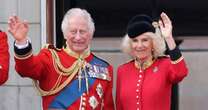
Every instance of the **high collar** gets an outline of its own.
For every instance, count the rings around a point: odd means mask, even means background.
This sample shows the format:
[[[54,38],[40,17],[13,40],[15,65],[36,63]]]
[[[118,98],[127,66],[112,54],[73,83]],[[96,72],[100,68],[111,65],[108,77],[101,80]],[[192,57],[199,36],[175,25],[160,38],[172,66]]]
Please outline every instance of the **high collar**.
[[[154,62],[156,60],[153,58],[151,58],[143,62],[138,61],[138,59],[135,59],[134,61],[135,63],[135,67],[141,70],[144,70],[151,66]]]
[[[88,62],[91,60],[93,55],[91,53],[90,49],[88,48],[81,54],[79,54],[73,51],[67,46],[62,48],[64,49],[63,50],[70,56],[76,59],[82,59],[83,60],[84,59]]]

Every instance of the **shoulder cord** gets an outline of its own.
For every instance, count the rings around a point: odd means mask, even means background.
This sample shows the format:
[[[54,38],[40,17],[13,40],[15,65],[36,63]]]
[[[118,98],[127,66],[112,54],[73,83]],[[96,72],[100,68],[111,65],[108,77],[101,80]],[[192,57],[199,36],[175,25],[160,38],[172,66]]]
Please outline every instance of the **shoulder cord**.
[[[85,63],[85,62],[82,58],[78,58],[69,68],[65,68],[61,63],[59,57],[55,51],[51,49],[50,48],[51,55],[52,53],[53,65],[55,70],[59,75],[59,76],[56,82],[52,88],[48,91],[46,91],[40,88],[39,84],[37,80],[33,80],[33,83],[35,87],[36,87],[39,92],[39,93],[41,96],[45,96],[52,95],[58,92],[64,88],[70,81],[71,83],[71,81],[78,72],[79,71],[81,71],[81,68],[84,67]],[[68,76],[68,78],[61,84],[60,85],[62,77],[63,76]]]

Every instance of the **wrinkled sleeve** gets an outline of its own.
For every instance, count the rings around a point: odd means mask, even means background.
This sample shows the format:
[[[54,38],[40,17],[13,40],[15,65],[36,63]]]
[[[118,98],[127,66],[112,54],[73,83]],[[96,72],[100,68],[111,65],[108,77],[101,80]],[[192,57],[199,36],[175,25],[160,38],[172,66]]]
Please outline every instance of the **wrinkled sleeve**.
[[[44,72],[43,71],[47,69],[43,69],[46,67],[46,64],[44,64],[44,60],[46,60],[48,59],[48,55],[46,51],[43,48],[38,55],[33,55],[32,50],[32,46],[30,42],[29,44],[26,48],[20,49],[14,45],[15,57],[15,68],[18,74],[22,76],[23,77],[28,77],[36,80],[40,80],[42,77]]]
[[[183,81],[183,78],[187,76],[188,72],[188,69],[185,62],[184,58],[181,53],[181,52],[177,46],[174,50],[170,50],[169,52],[170,58],[169,70],[170,70],[168,75],[169,77],[170,82],[175,83],[177,83],[181,81],[182,79]]]

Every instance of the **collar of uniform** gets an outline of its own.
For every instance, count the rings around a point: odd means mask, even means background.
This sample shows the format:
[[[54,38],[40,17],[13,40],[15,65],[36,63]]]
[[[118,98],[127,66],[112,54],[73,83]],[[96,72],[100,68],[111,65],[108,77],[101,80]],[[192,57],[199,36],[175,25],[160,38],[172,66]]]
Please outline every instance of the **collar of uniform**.
[[[144,70],[148,68],[149,67],[154,63],[155,59],[151,59],[146,61],[142,63],[141,63],[136,59],[134,61],[135,63],[135,67],[139,69]]]
[[[79,54],[73,51],[67,46],[62,49],[69,55],[77,59],[85,59],[86,61],[90,61],[91,57],[89,56],[92,56],[91,53],[90,49],[88,48],[81,54]]]

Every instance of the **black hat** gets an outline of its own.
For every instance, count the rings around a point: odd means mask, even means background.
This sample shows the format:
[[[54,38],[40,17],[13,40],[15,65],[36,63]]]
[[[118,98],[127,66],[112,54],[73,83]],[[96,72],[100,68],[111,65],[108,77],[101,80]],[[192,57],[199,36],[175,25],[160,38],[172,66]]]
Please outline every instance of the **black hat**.
[[[127,33],[130,38],[133,38],[143,33],[148,32],[155,32],[155,29],[153,25],[152,24],[153,21],[152,18],[148,17],[150,16],[144,15],[137,15],[133,17],[129,22],[127,28]]]

